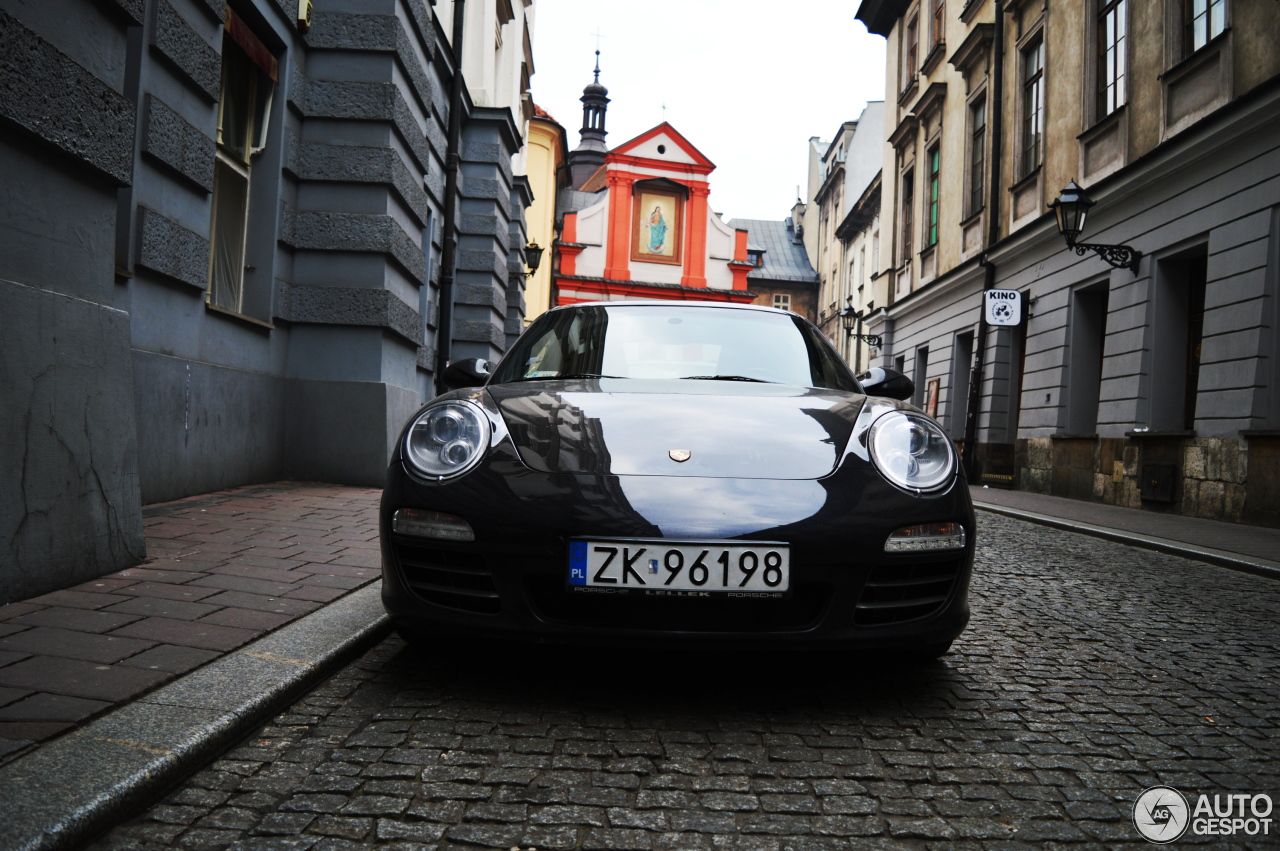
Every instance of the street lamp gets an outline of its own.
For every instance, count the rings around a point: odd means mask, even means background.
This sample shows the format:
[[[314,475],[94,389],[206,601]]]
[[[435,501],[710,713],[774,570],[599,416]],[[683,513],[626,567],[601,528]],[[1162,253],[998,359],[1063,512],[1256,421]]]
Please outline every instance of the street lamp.
[[[537,244],[536,241],[531,241],[525,248],[526,263],[531,275],[536,273],[540,265],[541,259],[544,249]]]
[[[862,314],[854,309],[852,305],[852,296],[846,298],[847,304],[846,308],[839,312],[843,328],[848,336],[865,342],[870,346],[878,349],[881,345],[881,335],[867,334],[854,334],[855,330],[862,320]]]
[[[1090,249],[1115,268],[1127,268],[1136,275],[1142,253],[1128,245],[1115,245],[1076,243],[1077,238],[1083,230],[1089,209],[1097,203],[1090,199],[1083,188],[1071,181],[1062,191],[1059,197],[1048,205],[1056,214],[1057,226],[1069,249],[1082,256]]]

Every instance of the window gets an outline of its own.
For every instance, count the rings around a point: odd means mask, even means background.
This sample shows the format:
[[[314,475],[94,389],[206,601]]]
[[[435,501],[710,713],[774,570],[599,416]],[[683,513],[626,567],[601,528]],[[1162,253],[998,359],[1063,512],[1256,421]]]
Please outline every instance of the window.
[[[748,259],[750,263],[756,267],[761,267],[763,264],[763,252],[759,250],[748,250]]]
[[[1205,46],[1209,41],[1222,33],[1225,27],[1226,0],[1184,0],[1184,17],[1185,23],[1184,52],[1186,56]]]
[[[208,302],[214,306],[238,313],[243,312],[245,257],[252,157],[265,147],[273,88],[274,57],[229,9],[223,48],[211,225],[211,249]]]
[[[910,85],[919,65],[919,34],[918,17],[913,16],[907,24],[905,32],[903,54],[903,82],[902,87],[905,91]]]
[[[1042,37],[1038,37],[1022,51],[1023,74],[1022,79],[1023,92],[1021,176],[1025,177],[1037,169],[1041,164],[1044,121],[1044,43]]]
[[[934,47],[944,44],[945,40],[945,4],[944,0],[931,0],[932,11],[931,16],[931,42]]]
[[[986,129],[986,102],[984,97],[974,102],[970,107],[969,114],[970,138],[968,186],[969,192],[967,214],[972,215],[984,208],[985,133]]]
[[[914,196],[914,170],[908,170],[904,175],[902,181],[901,230],[901,238],[902,250],[900,258],[901,263],[909,262],[912,256],[914,223],[913,218]]]
[[[929,194],[926,245],[930,247],[935,246],[938,241],[939,199],[940,197],[940,145],[936,144],[928,152],[927,157],[929,176]]]
[[[1099,13],[1097,42],[1098,46],[1098,89],[1097,118],[1104,118],[1126,102],[1126,59],[1127,39],[1126,0],[1103,0]]]
[[[775,309],[786,310],[791,310],[791,294],[787,293],[775,293],[773,297],[773,306]]]

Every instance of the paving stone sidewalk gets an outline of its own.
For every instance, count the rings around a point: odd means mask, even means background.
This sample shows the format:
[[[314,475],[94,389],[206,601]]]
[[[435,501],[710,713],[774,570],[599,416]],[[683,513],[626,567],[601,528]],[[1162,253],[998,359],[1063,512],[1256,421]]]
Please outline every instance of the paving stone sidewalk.
[[[1260,563],[1280,566],[1280,529],[1271,528],[1109,505],[1083,500],[1011,490],[971,486],[972,498],[978,508],[988,506],[1032,513],[1185,545],[1210,549],[1238,555]]]
[[[376,580],[380,574],[377,523],[378,489],[306,483],[284,482],[238,488],[144,508],[147,558],[142,564],[74,587],[0,607],[0,763],[7,762],[37,746]]]

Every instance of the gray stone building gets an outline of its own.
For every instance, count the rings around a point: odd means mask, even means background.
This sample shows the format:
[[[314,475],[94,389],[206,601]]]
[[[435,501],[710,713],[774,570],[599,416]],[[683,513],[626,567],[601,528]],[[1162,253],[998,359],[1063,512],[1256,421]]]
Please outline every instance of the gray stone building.
[[[462,2],[316,0],[308,22],[292,0],[0,0],[0,502],[0,603],[56,589],[134,564],[144,556],[141,506],[232,486],[285,478],[380,486],[392,442],[409,415],[437,390],[438,373],[447,357],[497,357],[522,326],[523,209],[531,200],[526,180],[517,175],[531,64],[527,1],[473,0],[456,22]]]

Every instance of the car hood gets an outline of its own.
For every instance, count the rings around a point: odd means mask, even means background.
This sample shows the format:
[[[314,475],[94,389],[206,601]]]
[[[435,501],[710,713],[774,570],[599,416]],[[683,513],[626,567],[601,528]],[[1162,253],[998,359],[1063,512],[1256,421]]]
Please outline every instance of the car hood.
[[[648,476],[725,477],[761,479],[816,479],[830,474],[840,461],[865,397],[854,393],[761,383],[698,380],[589,379],[562,381],[534,381],[487,386],[486,390],[499,407],[521,460],[532,469],[545,472]],[[686,451],[688,459],[679,463],[672,457]]]

